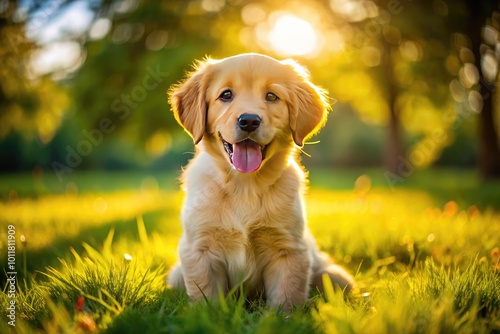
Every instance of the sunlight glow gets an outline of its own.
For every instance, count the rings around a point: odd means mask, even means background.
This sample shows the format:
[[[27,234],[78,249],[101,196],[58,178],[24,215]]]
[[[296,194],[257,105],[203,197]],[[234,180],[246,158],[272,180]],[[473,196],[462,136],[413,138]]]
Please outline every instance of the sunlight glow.
[[[304,20],[289,14],[285,14],[277,19],[269,35],[269,40],[273,49],[278,53],[287,56],[299,56],[308,54],[313,52],[317,45],[318,37],[316,32],[311,24]]]

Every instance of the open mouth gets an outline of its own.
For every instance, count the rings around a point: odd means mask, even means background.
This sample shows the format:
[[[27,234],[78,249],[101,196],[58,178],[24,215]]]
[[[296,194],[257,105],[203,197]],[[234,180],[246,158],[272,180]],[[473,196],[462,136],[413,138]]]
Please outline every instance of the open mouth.
[[[246,173],[250,173],[255,171],[259,169],[265,157],[269,145],[261,145],[249,139],[244,140],[234,144],[228,143],[219,132],[219,137],[220,137],[226,152],[229,156],[231,162],[236,169],[241,172]]]

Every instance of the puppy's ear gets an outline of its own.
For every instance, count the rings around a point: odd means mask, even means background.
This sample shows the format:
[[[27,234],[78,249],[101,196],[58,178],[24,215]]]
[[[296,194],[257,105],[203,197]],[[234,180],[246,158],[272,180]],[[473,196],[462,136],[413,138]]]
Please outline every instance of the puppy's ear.
[[[297,75],[297,81],[291,83],[291,104],[289,105],[290,119],[290,127],[292,131],[293,139],[297,146],[302,147],[305,140],[317,133],[325,124],[330,106],[326,92],[313,84],[309,80],[309,74],[304,68],[293,61],[288,60],[284,63],[291,66]]]
[[[189,134],[193,138],[195,145],[201,140],[205,131],[207,112],[207,104],[205,96],[209,79],[208,70],[210,66],[210,59],[196,63],[195,69],[192,73],[188,74],[187,79],[171,88],[169,92],[169,101],[173,111],[176,120]]]

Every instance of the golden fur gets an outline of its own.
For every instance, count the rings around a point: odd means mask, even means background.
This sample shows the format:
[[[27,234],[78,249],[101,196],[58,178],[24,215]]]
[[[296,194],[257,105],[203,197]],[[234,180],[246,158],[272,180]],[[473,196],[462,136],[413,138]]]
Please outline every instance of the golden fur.
[[[306,301],[311,287],[322,288],[322,275],[326,272],[337,286],[347,291],[353,287],[353,278],[341,268],[333,264],[324,253],[320,252],[307,226],[303,200],[306,178],[304,171],[298,163],[298,155],[305,140],[314,134],[325,124],[329,106],[326,95],[309,81],[307,72],[292,60],[280,61],[259,54],[244,54],[220,60],[208,59],[198,63],[194,72],[189,74],[186,80],[173,88],[170,93],[170,102],[176,119],[192,137],[196,145],[196,154],[182,174],[182,184],[187,196],[182,211],[183,233],[179,247],[180,262],[170,271],[168,282],[171,287],[185,289],[189,296],[197,300],[203,297],[216,298],[220,292],[227,293],[232,287],[242,284],[248,293],[262,293],[269,305],[288,309],[293,305],[301,305]],[[258,116],[260,123],[254,131],[243,131],[238,120],[244,113]],[[239,168],[235,159],[242,159],[246,163],[260,164],[257,170],[251,172],[245,164]],[[244,142],[249,143],[237,157],[237,145]],[[257,153],[255,144],[261,149],[262,157],[253,158]]]

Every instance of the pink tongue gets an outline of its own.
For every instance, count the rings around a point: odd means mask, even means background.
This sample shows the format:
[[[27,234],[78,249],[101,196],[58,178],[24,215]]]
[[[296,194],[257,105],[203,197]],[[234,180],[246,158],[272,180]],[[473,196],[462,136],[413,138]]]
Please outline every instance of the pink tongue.
[[[245,173],[250,173],[257,170],[260,166],[262,162],[262,154],[261,149],[259,145],[249,140],[244,141],[233,145],[233,150],[232,161],[235,168],[239,171]]]

